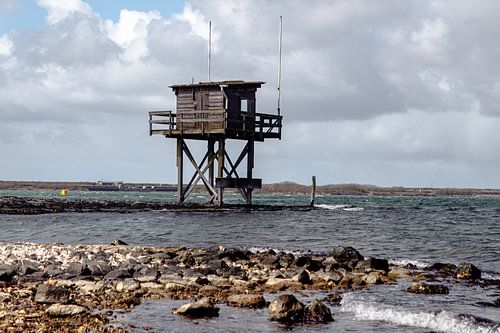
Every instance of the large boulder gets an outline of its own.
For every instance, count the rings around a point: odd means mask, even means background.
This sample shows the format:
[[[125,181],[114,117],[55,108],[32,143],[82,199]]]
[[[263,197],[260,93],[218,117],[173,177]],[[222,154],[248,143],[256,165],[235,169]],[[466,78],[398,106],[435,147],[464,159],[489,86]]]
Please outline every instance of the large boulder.
[[[268,252],[260,254],[259,259],[261,265],[277,269],[281,268],[280,261],[280,257],[274,253],[270,252]]]
[[[13,265],[3,264],[1,265],[0,266],[0,281],[9,282],[11,281],[13,277],[17,274],[17,270],[16,269]]]
[[[160,272],[156,269],[148,268],[146,267],[134,273],[134,279],[142,283],[151,282],[157,282],[160,276]]]
[[[333,248],[332,252],[332,256],[338,264],[339,263],[343,263],[356,262],[364,259],[362,255],[355,249],[352,247],[344,247],[338,246]]]
[[[40,266],[37,262],[27,259],[23,259],[20,261],[19,268],[19,274],[24,276],[26,275],[30,275],[34,273],[39,271],[39,266]]]
[[[109,264],[103,261],[90,261],[90,260],[86,262],[86,263],[89,274],[93,276],[102,276],[110,272],[112,268]]]
[[[480,279],[481,277],[481,272],[477,267],[470,263],[462,263],[458,266],[456,276],[459,279],[464,279],[471,280]]]
[[[277,321],[285,323],[294,323],[303,321],[304,311],[304,304],[298,301],[294,296],[290,294],[281,295],[274,299],[269,306],[268,311],[269,319],[272,321]]]
[[[457,271],[457,266],[453,264],[447,263],[441,263],[437,262],[429,265],[425,267],[425,270],[434,271],[438,271],[443,273],[447,275],[455,275]]]
[[[35,302],[40,303],[50,304],[55,303],[67,303],[70,298],[70,291],[64,287],[56,286],[49,285],[39,284],[35,296]]]
[[[312,281],[309,272],[305,270],[302,270],[301,272],[292,277],[292,280],[304,284],[312,284]]]
[[[321,262],[321,261],[316,260],[309,256],[301,256],[297,257],[294,263],[295,266],[304,268],[305,269],[311,272],[315,272],[320,270],[323,266]]]
[[[442,285],[419,283],[412,283],[412,285],[406,290],[411,293],[422,294],[447,294],[450,292],[449,291],[448,287]]]
[[[246,260],[250,259],[246,253],[239,249],[234,248],[232,249],[226,249],[218,254],[218,258],[221,259],[227,258],[231,261]]]
[[[363,260],[359,260],[354,268],[358,271],[365,271],[378,270],[388,272],[389,270],[389,265],[387,260],[385,259],[381,259],[370,257],[370,258]]]
[[[127,246],[129,245],[125,242],[121,240],[117,239],[111,241],[110,245],[117,246]]]
[[[66,268],[65,272],[77,276],[81,276],[90,275],[91,272],[90,271],[85,263],[75,262],[73,262],[69,264],[70,265]]]
[[[104,277],[105,280],[115,280],[120,279],[131,278],[132,276],[131,271],[128,269],[118,269],[108,272]]]
[[[193,303],[188,303],[183,305],[177,309],[174,309],[173,312],[175,314],[193,318],[212,317],[219,317],[219,308],[208,298],[203,298],[198,301]]]
[[[232,295],[227,298],[227,301],[228,305],[235,307],[250,308],[262,308],[266,306],[266,302],[263,296],[262,295],[246,294],[239,294],[237,295]]]
[[[304,310],[304,323],[326,323],[334,321],[330,309],[322,302],[318,300],[314,300],[314,301],[307,305]]]

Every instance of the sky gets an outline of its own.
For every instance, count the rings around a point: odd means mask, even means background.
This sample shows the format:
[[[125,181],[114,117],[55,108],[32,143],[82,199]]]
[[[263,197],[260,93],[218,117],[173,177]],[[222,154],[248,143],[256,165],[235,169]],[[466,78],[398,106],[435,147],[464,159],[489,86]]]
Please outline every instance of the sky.
[[[148,110],[175,110],[175,98],[168,85],[207,80],[208,21],[213,21],[212,80],[261,80],[267,82],[257,93],[257,112],[276,113],[279,15],[283,15],[283,34],[282,113],[284,117],[283,139],[257,143],[254,175],[267,183],[285,181],[309,183],[312,175],[316,175],[320,184],[356,183],[389,186],[500,188],[500,19],[500,1],[430,0],[425,1],[371,0],[286,1],[244,0],[179,1],[141,0],[113,1],[91,0],[0,0],[0,180],[93,181],[102,179],[111,181],[176,183],[175,141],[148,134]],[[189,143],[197,155],[205,148],[202,143]],[[230,147],[236,155],[239,143],[230,143]]]

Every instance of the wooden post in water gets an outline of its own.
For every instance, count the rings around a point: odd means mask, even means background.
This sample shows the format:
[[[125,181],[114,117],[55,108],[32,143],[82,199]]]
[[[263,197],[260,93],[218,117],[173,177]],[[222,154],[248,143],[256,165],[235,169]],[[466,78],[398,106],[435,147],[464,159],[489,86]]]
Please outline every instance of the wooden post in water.
[[[315,198],[316,186],[316,176],[312,176],[312,181],[311,198],[311,204],[310,202],[311,207],[314,207]]]

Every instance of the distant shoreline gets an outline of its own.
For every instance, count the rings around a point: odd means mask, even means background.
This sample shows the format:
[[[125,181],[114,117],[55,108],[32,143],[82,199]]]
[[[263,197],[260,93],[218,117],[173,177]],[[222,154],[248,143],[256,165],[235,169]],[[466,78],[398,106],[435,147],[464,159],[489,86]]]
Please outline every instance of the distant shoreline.
[[[362,195],[385,196],[500,196],[500,189],[457,188],[422,188],[397,186],[389,187],[382,187],[373,185],[353,184],[331,184],[317,186],[316,195]],[[57,190],[66,189],[75,191],[87,191],[89,187],[95,186],[95,182],[53,182],[31,181],[0,181],[0,190]],[[262,189],[254,191],[255,193],[270,194],[278,194],[307,195],[311,193],[311,186],[290,182],[281,182],[283,183],[264,184]],[[139,190],[144,188],[149,190],[169,186],[177,186],[173,184],[143,183],[123,183],[123,185],[133,187]],[[200,185],[200,191],[204,188]]]

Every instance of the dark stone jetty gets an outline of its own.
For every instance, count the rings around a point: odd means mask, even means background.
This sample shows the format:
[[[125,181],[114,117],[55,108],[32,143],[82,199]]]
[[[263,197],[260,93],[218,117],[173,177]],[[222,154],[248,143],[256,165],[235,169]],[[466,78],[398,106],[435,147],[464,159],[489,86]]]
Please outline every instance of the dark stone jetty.
[[[180,204],[168,202],[135,201],[101,200],[59,199],[36,198],[23,197],[5,196],[0,198],[0,214],[21,215],[29,215],[59,213],[72,213],[76,212],[81,213],[102,212],[129,213],[145,211],[155,211],[164,210],[182,212],[200,212],[241,211],[279,211],[284,210],[307,211],[315,208],[308,206],[265,205],[253,205],[249,206],[242,204],[226,204],[222,207],[200,203],[186,203]]]
[[[88,332],[93,331],[116,332],[131,331],[131,327],[114,319],[113,310],[129,311],[146,299],[163,299],[186,300],[186,304],[173,311],[187,317],[217,316],[220,310],[217,304],[225,303],[238,308],[257,308],[268,307],[269,319],[294,324],[315,325],[319,323],[335,324],[335,307],[341,303],[342,293],[369,287],[374,284],[384,284],[402,280],[412,292],[427,293],[443,293],[459,282],[465,285],[499,283],[478,278],[473,280],[462,274],[463,269],[450,264],[439,264],[422,269],[411,265],[393,265],[381,258],[366,258],[352,247],[334,247],[330,253],[306,254],[301,255],[271,250],[259,252],[236,248],[137,247],[129,246],[117,240],[110,245],[81,245],[14,243],[0,243],[0,331],[50,332],[55,331]],[[321,298],[306,305],[300,299],[303,291],[322,294]],[[269,299],[270,292],[278,294]],[[474,268],[475,277],[481,274]]]

